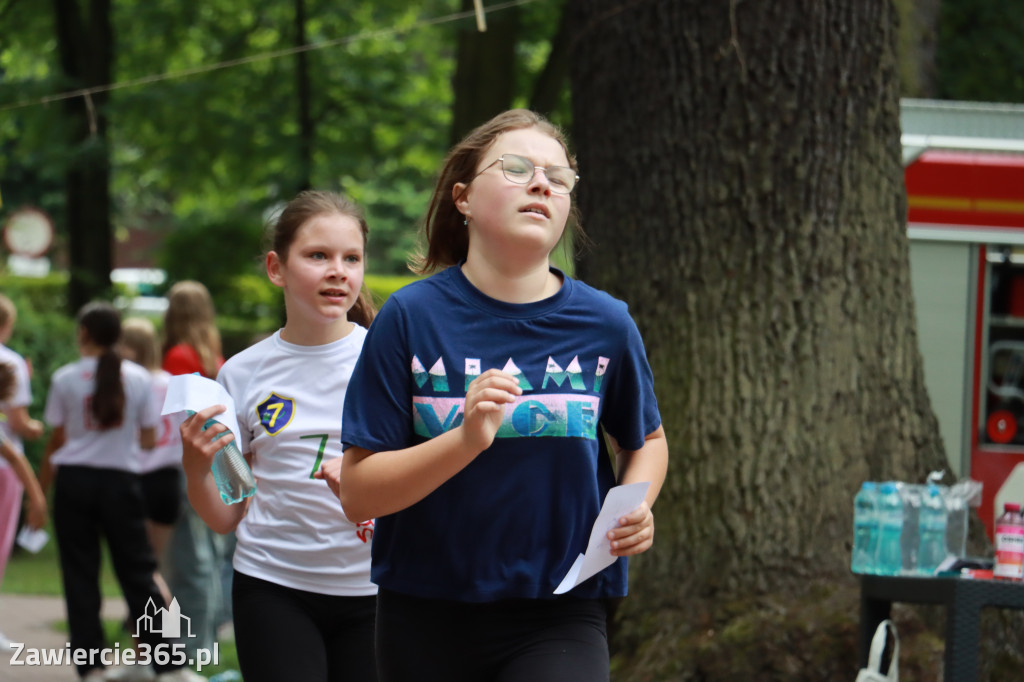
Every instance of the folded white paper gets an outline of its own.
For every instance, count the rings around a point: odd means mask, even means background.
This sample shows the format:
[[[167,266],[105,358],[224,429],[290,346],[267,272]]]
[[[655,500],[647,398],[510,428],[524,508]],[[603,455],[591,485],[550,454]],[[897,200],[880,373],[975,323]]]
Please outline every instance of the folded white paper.
[[[43,528],[37,529],[33,529],[28,526],[23,526],[16,537],[17,544],[26,550],[34,554],[39,552],[45,545],[48,542],[49,536],[48,532]]]
[[[226,411],[214,416],[215,420],[229,427],[235,437],[235,441],[241,446],[240,432],[233,399],[223,386],[217,382],[197,374],[171,376],[161,414],[166,415],[187,410],[197,412],[216,404],[226,405]]]
[[[639,482],[611,488],[607,493],[604,504],[593,526],[586,553],[579,556],[565,577],[556,589],[553,594],[563,594],[599,572],[616,561],[618,557],[612,555],[610,543],[607,537],[608,532],[619,525],[619,519],[639,507],[643,501],[650,484],[649,482]]]

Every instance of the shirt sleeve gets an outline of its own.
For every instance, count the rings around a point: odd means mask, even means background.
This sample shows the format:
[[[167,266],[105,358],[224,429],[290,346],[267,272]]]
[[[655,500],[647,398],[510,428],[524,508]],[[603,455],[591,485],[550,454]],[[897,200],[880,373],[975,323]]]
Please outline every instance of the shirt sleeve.
[[[629,450],[638,450],[644,445],[645,437],[657,429],[662,422],[654,390],[654,379],[639,330],[624,306],[618,326],[623,334],[623,356],[608,378],[609,384],[602,416],[602,424],[610,435],[614,437],[620,446]]]
[[[202,369],[198,354],[189,346],[185,344],[179,344],[168,350],[163,359],[162,369],[173,375],[180,375],[198,372],[202,373]]]
[[[407,322],[403,307],[394,295],[384,304],[370,327],[364,342],[362,352],[354,368],[344,402],[342,425],[343,450],[354,445],[374,452],[405,448],[414,443],[412,412],[411,361],[408,357]]]
[[[8,404],[12,407],[28,407],[32,402],[30,377],[27,363],[23,360],[13,363],[15,378],[15,390],[13,395]]]
[[[55,377],[51,382],[50,388],[47,394],[46,404],[44,410],[44,420],[50,425],[54,427],[59,427],[64,425],[66,418],[64,407],[61,400],[59,384]]]

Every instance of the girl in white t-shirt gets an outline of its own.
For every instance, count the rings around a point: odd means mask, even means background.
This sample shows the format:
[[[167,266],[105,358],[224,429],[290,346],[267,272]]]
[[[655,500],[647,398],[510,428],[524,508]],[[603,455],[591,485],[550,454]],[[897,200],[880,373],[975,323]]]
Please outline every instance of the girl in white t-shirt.
[[[287,321],[282,329],[228,360],[217,376],[234,400],[241,436],[240,448],[252,464],[258,487],[248,504],[224,505],[210,470],[214,454],[232,437],[221,423],[202,431],[204,423],[226,409],[219,405],[201,411],[184,422],[181,429],[189,501],[209,526],[222,534],[237,529],[232,596],[235,636],[241,671],[247,682],[285,680],[371,682],[376,679],[373,638],[376,587],[369,578],[372,520],[357,524],[348,521],[331,490],[315,477],[320,468],[341,458],[341,409],[350,376],[375,310],[363,288],[367,225],[361,211],[352,203],[330,192],[303,192],[286,206],[274,225],[272,249],[265,257],[268,279],[283,290]]]
[[[181,465],[182,449],[179,430],[180,421],[176,415],[162,415],[156,427],[155,446],[140,453],[140,471],[146,511],[146,529],[159,566],[163,562],[165,550],[181,510]],[[154,405],[163,406],[171,374],[160,367],[161,360],[158,336],[154,324],[148,319],[135,317],[125,319],[122,326],[122,335],[118,350],[123,358],[139,364],[150,372]]]
[[[156,566],[143,523],[145,515],[139,478],[139,448],[152,449],[159,407],[154,405],[149,374],[142,366],[121,359],[114,349],[121,332],[120,315],[109,303],[95,302],[85,305],[78,314],[77,341],[80,359],[57,370],[52,376],[44,416],[53,429],[45,451],[44,480],[54,479],[54,523],[62,575],[72,651],[86,650],[74,656],[80,677],[102,677],[104,664],[97,652],[106,646],[100,616],[101,597],[99,576],[102,537],[106,540],[114,570],[130,611],[132,623],[166,605],[153,577]],[[198,677],[179,662],[169,663],[156,656],[153,662],[159,680],[194,680]],[[138,639],[154,654],[181,645],[141,626]]]

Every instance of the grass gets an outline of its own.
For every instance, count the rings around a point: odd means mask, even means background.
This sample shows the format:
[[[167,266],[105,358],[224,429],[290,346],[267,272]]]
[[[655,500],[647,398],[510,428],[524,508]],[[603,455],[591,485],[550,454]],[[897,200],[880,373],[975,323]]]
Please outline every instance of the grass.
[[[16,546],[7,565],[3,580],[2,589],[4,593],[63,597],[63,588],[56,544],[52,527],[47,528],[51,539],[37,554],[32,554]],[[226,670],[239,669],[234,639],[219,642],[219,664],[204,667],[200,674],[209,677]],[[105,598],[120,598],[122,594],[113,572],[108,554],[104,546],[101,569],[101,592]],[[107,620],[103,624],[109,646],[120,643],[122,650],[133,645],[130,633],[125,630],[122,622]],[[61,621],[54,626],[60,632],[67,632],[67,621]]]

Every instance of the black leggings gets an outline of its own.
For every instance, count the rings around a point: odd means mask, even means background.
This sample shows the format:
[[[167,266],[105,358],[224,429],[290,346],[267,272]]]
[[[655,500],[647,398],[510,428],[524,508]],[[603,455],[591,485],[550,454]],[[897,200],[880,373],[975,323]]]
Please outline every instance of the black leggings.
[[[609,654],[607,642],[607,612],[604,600],[585,600],[572,598],[507,600],[480,604],[416,598],[381,589],[378,595],[377,632],[378,670],[381,682],[598,682],[609,680]]]
[[[71,648],[97,651],[106,645],[101,623],[101,593],[100,588],[101,538],[106,540],[115,573],[128,605],[132,625],[137,628],[142,641],[150,646],[150,655],[155,655],[160,645],[166,646],[172,657],[178,656],[169,647],[180,642],[164,638],[160,631],[140,625],[143,615],[163,607],[164,600],[152,576],[157,566],[144,529],[144,508],[138,475],[121,470],[64,465],[57,467],[54,495],[54,522],[66,603]],[[76,667],[82,677],[92,669],[104,667],[97,657]],[[182,667],[181,661],[170,664],[153,665],[158,672]]]
[[[376,680],[373,639],[375,604],[375,596],[351,597],[325,595],[286,587],[234,571],[232,587],[233,622],[240,669],[246,682],[280,682],[284,680],[301,680],[305,682],[372,682]]]

